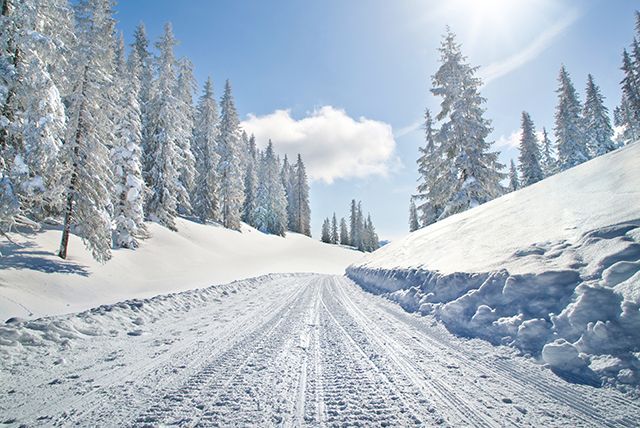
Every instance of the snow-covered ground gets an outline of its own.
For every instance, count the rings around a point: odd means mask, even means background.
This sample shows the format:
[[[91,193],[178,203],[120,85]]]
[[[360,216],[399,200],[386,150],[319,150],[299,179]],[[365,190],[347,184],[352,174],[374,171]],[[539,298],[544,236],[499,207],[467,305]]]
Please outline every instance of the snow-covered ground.
[[[75,315],[59,316],[0,326],[0,353],[2,357],[0,415],[5,426],[276,426],[513,426],[639,426],[640,404],[613,389],[570,384],[506,347],[495,347],[483,341],[457,338],[431,319],[407,313],[390,301],[366,292],[343,276],[298,274],[268,276],[172,295],[105,306]]]
[[[608,383],[637,394],[640,377],[640,200],[640,143],[636,143],[544,180],[538,183],[432,225],[384,247],[347,269],[348,275],[366,289],[386,296],[402,304],[408,310],[433,315],[454,332],[464,336],[485,338],[495,344],[508,344],[547,363],[559,374],[570,380],[595,384]]]
[[[141,247],[135,250],[122,249],[114,251],[113,259],[103,265],[95,262],[77,237],[72,235],[69,247],[70,257],[66,262],[55,256],[62,232],[52,228],[22,237],[13,233],[12,237],[19,245],[13,245],[0,236],[0,322],[12,317],[29,318],[83,311],[97,306],[134,298],[146,298],[161,294],[188,290],[271,273],[292,272],[343,273],[346,266],[362,257],[362,253],[337,246],[324,244],[303,235],[288,233],[286,238],[264,234],[245,225],[241,233],[213,225],[206,225],[179,218],[177,222],[178,232],[173,232],[154,223],[147,223],[153,237],[142,242]]]

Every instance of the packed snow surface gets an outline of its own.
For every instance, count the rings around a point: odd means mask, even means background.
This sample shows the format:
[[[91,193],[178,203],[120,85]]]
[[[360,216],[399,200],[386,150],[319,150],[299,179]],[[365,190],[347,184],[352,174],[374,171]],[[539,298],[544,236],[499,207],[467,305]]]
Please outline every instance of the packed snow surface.
[[[122,249],[114,251],[112,259],[105,264],[95,262],[78,237],[72,235],[69,246],[69,259],[65,261],[56,256],[61,234],[60,230],[51,228],[23,236],[12,234],[12,238],[18,245],[11,244],[0,236],[0,322],[12,317],[29,318],[80,311],[132,298],[146,298],[165,293],[182,291],[271,273],[294,272],[343,273],[346,266],[362,257],[362,253],[337,246],[328,245],[300,234],[288,233],[286,237],[267,235],[245,225],[240,233],[210,224],[205,225],[185,219],[177,218],[178,232],[173,232],[155,223],[147,223],[152,237],[141,242],[141,247],[135,250]]]
[[[640,143],[636,143],[460,214],[453,216],[409,235],[380,249],[347,269],[348,275],[365,288],[400,302],[406,310],[435,315],[452,331],[465,336],[485,338],[495,344],[509,344],[539,359],[568,380],[598,385],[606,383],[637,394],[640,381],[640,195]]]
[[[413,316],[385,299],[366,292],[343,276],[299,274],[295,275],[271,275],[193,291],[107,305],[81,313],[6,324],[0,328],[0,386],[0,422],[7,426],[479,426],[639,426],[640,403],[615,390],[567,383],[529,359],[516,356],[512,349],[453,336],[431,317]],[[571,357],[560,345],[553,355],[561,361]]]

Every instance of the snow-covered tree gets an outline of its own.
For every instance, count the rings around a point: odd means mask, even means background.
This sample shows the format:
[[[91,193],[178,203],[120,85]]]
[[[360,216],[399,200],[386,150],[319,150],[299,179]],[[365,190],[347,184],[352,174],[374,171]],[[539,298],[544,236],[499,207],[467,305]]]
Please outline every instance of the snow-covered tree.
[[[177,196],[180,211],[184,213],[189,213],[191,209],[190,195],[195,185],[196,168],[195,167],[196,162],[191,148],[194,128],[194,119],[195,113],[193,105],[193,95],[196,90],[196,83],[193,74],[193,65],[189,60],[183,58],[177,62],[178,75],[178,79],[176,88],[177,92],[176,97],[179,102],[177,109],[179,114],[177,147],[179,152],[180,191]]]
[[[541,157],[534,125],[532,120],[527,112],[522,112],[521,135],[520,144],[519,167],[521,175],[520,184],[525,187],[535,183],[543,179],[544,175],[540,163],[540,157]]]
[[[192,201],[192,205],[195,215],[203,222],[209,220],[218,221],[220,217],[219,206],[219,187],[217,172],[217,167],[219,160],[219,156],[216,151],[216,142],[218,134],[218,116],[217,105],[214,95],[212,80],[208,78],[204,86],[203,93],[199,100],[196,111],[193,135],[193,150],[196,160],[196,178]]]
[[[139,244],[138,240],[147,237],[148,233],[144,221],[144,204],[146,189],[142,175],[141,165],[142,153],[141,114],[139,106],[139,68],[138,61],[132,61],[128,70],[125,64],[124,55],[124,43],[121,35],[116,52],[116,67],[115,82],[117,86],[115,129],[115,139],[111,154],[115,189],[114,208],[113,216],[115,229],[113,235],[115,247],[136,248]],[[138,55],[134,50],[132,56]]]
[[[467,64],[453,33],[449,30],[444,37],[440,48],[441,66],[434,75],[432,93],[442,98],[441,109],[436,119],[442,122],[436,137],[439,148],[445,159],[443,171],[455,171],[455,181],[452,186],[446,186],[446,204],[439,219],[461,212],[486,202],[502,194],[504,190],[500,183],[505,176],[500,170],[504,167],[498,162],[498,153],[489,151],[492,143],[486,140],[491,130],[490,121],[483,117],[485,110],[482,105],[487,101],[478,92],[483,83],[476,75],[477,68]]]
[[[292,167],[289,162],[286,154],[285,154],[282,165],[281,172],[281,178],[285,191],[287,203],[287,226],[288,230],[294,231],[295,225],[295,207],[293,185],[293,171]]]
[[[586,143],[592,157],[599,156],[616,149],[616,146],[612,139],[613,133],[608,110],[604,103],[604,98],[600,91],[599,87],[595,84],[591,74],[589,73],[586,90],[586,97],[583,112],[583,116],[585,128],[585,133]]]
[[[556,108],[554,133],[557,139],[558,165],[559,170],[563,171],[582,163],[589,159],[588,149],[585,143],[585,138],[581,113],[582,108],[575,89],[569,75],[564,66],[562,66],[558,77],[559,87],[556,91],[558,94],[558,104]]]
[[[359,231],[359,227],[358,223],[359,219],[358,212],[358,207],[357,203],[355,199],[352,199],[350,207],[350,213],[349,217],[350,223],[350,234],[349,239],[350,245],[356,247],[360,246],[361,239],[358,233]]]
[[[543,170],[544,176],[547,177],[552,175],[556,173],[556,160],[553,154],[552,144],[547,131],[543,126],[542,137],[540,157],[540,164]]]
[[[170,23],[166,23],[164,33],[156,45],[160,53],[157,63],[157,78],[153,86],[148,108],[148,125],[149,133],[146,146],[146,154],[149,171],[147,181],[152,194],[147,206],[147,216],[172,230],[176,230],[175,218],[177,214],[178,198],[185,190],[180,180],[181,150],[177,143],[182,136],[180,125],[182,115],[178,110],[182,104],[177,95],[177,85],[176,64],[173,50],[176,43]]]
[[[520,187],[518,175],[515,163],[514,163],[513,159],[510,160],[509,179],[509,191],[516,191]]]
[[[253,215],[256,209],[257,199],[258,177],[258,165],[257,150],[255,140],[255,136],[251,135],[249,139],[249,156],[245,172],[244,183],[244,190],[245,196],[242,213],[242,220],[246,223],[252,226],[255,226],[255,220]]]
[[[342,217],[340,221],[340,244],[345,245],[350,245],[349,238],[349,233],[346,221],[344,217]]]
[[[335,212],[334,211],[331,223],[331,243],[336,244],[339,242],[339,235],[337,219]]]
[[[304,235],[311,236],[310,217],[309,192],[309,187],[306,169],[300,154],[298,154],[296,163],[293,167],[290,178],[290,192],[291,196],[289,199],[290,218],[292,221],[289,226],[290,230]]]
[[[322,225],[321,234],[321,242],[327,243],[331,243],[331,236],[330,223],[329,218],[325,218]]]
[[[114,109],[112,103],[112,84],[114,73],[114,23],[111,0],[79,0],[75,6],[76,17],[78,22],[77,33],[79,41],[72,68],[76,73],[73,79],[76,83],[70,102],[63,155],[65,163],[71,167],[68,175],[63,232],[59,254],[62,259],[67,257],[68,243],[71,226],[75,224],[75,230],[98,261],[107,261],[111,256],[111,199],[113,184],[111,178],[112,172],[108,147],[114,139],[112,132],[113,124],[109,115]]]
[[[274,152],[273,145],[270,140],[261,163],[259,177],[259,183],[257,193],[256,210],[254,216],[258,230],[266,233],[284,236],[286,231],[287,222],[286,203],[286,197],[284,187],[281,179],[279,163]]]
[[[243,177],[241,165],[241,133],[238,117],[233,98],[230,83],[227,79],[223,96],[220,105],[221,112],[217,147],[220,158],[217,169],[220,180],[220,205],[223,225],[227,228],[240,230],[241,213],[244,200]],[[279,180],[279,170],[277,176]]]
[[[409,231],[412,232],[416,231],[420,228],[417,211],[416,206],[413,198],[410,199],[409,216]]]
[[[363,242],[361,250],[364,251],[370,252],[374,251],[379,248],[379,239],[372,221],[370,214],[368,214],[366,220],[364,220],[363,233]]]

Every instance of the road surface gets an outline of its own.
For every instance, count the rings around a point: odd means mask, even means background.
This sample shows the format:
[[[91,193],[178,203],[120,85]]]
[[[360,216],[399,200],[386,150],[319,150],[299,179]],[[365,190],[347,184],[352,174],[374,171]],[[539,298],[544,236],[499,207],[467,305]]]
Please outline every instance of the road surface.
[[[134,320],[130,331],[114,328],[106,334],[84,334],[69,340],[59,349],[41,349],[3,368],[0,413],[6,426],[70,425],[93,426],[420,426],[638,426],[640,422],[640,402],[610,389],[570,384],[530,360],[515,355],[513,350],[452,336],[431,318],[404,313],[397,305],[365,292],[344,276],[300,275],[270,278],[256,285],[243,287],[188,305],[171,305],[171,295]],[[109,312],[90,318],[97,325],[109,325]]]

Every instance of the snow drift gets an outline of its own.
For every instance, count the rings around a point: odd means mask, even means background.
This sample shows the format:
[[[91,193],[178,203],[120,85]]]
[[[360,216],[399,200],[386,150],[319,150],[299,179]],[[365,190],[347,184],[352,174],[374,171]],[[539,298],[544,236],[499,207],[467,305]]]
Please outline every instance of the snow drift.
[[[62,260],[55,255],[61,231],[53,227],[29,236],[14,236],[18,246],[0,239],[0,318],[2,322],[11,317],[32,318],[83,311],[100,305],[111,304],[128,299],[144,299],[160,294],[184,291],[221,283],[273,273],[305,272],[342,274],[346,266],[362,257],[362,253],[341,247],[325,244],[300,234],[288,233],[285,238],[264,234],[244,224],[241,233],[210,224],[205,225],[178,217],[177,222],[178,232],[173,232],[155,223],[147,223],[152,237],[141,242],[141,247],[135,250],[120,249],[114,251],[112,259],[105,264],[95,262],[78,237],[71,235],[69,260]]]
[[[544,361],[557,373],[571,380],[596,384],[605,383],[633,391],[640,383],[640,217],[640,144],[636,143],[473,209],[446,219],[390,244],[347,268],[347,275],[366,289],[382,294],[400,303],[406,310],[437,316],[453,333],[483,338],[495,344],[507,344]]]

